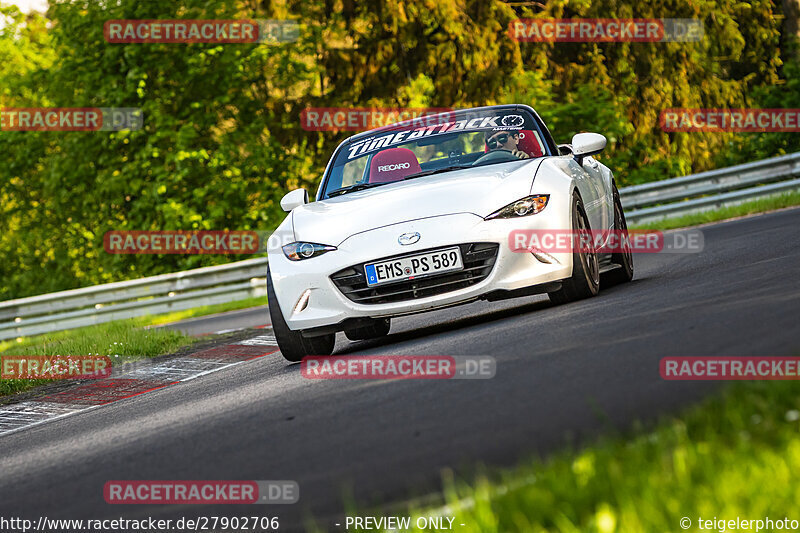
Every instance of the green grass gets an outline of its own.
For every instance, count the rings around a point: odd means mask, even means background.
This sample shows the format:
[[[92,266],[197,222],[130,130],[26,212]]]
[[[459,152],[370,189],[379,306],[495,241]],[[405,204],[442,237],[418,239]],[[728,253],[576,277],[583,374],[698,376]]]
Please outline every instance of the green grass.
[[[737,205],[699,213],[682,216],[644,224],[630,225],[631,229],[648,229],[665,230],[699,225],[712,222],[716,222],[748,215],[765,212],[788,207],[800,205],[800,192],[794,192],[776,196],[759,199]]]
[[[581,450],[563,451],[545,461],[533,459],[513,469],[475,475],[468,482],[445,475],[443,495],[447,508],[411,510],[412,517],[436,514],[456,517],[457,530],[467,532],[648,532],[681,531],[680,518],[687,517],[693,521],[689,531],[698,531],[698,517],[731,519],[800,518],[795,512],[800,495],[797,473],[800,469],[800,382],[740,382],[678,416],[662,419],[653,429],[634,428],[629,435],[607,436]]]
[[[214,314],[266,305],[267,301],[266,296],[248,298],[242,300],[217,304],[148,317],[148,325],[160,325],[196,317]]]
[[[110,322],[109,323],[0,342],[0,355],[109,355],[115,365],[128,361],[170,353],[198,340],[175,331],[161,328],[144,329],[145,327],[164,324],[195,317],[258,306],[266,304],[266,297],[256,297],[243,300],[218,304],[164,314]],[[0,396],[21,392],[54,380],[16,380],[0,379]]]
[[[141,319],[110,322],[106,324],[52,333],[23,339],[19,342],[12,341],[0,344],[0,355],[100,355],[109,356],[113,365],[138,359],[166,354],[196,342],[197,339],[169,329],[144,329],[143,325],[148,321]],[[0,379],[0,396],[23,391],[54,380],[36,380]]]
[[[71,338],[79,332],[79,336],[84,335],[92,336],[99,327],[103,331],[110,329],[117,331],[128,331],[131,325],[138,328],[161,325],[196,317],[259,306],[267,304],[265,297],[254,297],[243,300],[212,305],[157,315],[150,315],[141,317],[110,322],[99,326],[91,326],[29,337],[24,337],[14,340],[0,341],[0,353],[15,347],[22,347],[45,344],[57,339]]]

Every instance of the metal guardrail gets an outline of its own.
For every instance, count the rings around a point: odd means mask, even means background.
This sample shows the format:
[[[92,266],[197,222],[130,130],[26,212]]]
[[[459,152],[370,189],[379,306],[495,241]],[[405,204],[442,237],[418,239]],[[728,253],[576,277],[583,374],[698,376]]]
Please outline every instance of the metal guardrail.
[[[619,190],[628,223],[643,223],[718,208],[800,189],[800,152],[768,159],[667,180],[628,187]]]
[[[151,315],[255,297],[266,296],[266,258],[255,258],[233,263],[138,279],[0,302],[0,340],[61,330],[147,315]],[[765,160],[667,180],[620,189],[621,198],[629,223],[643,223],[720,207],[800,189],[800,152]]]
[[[62,330],[147,315],[152,315],[245,299],[251,297],[266,297],[267,258],[254,258],[233,263],[71,290],[0,302],[0,340]]]

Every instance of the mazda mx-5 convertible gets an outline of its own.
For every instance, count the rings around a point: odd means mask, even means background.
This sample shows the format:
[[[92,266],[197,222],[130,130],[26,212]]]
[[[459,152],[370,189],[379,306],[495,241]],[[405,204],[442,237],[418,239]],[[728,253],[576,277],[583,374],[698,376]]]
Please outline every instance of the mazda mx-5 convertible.
[[[342,331],[352,341],[388,335],[391,318],[484,299],[489,301],[545,293],[558,304],[596,295],[602,285],[629,281],[633,275],[632,255],[627,244],[605,254],[594,252],[605,247],[576,246],[549,252],[509,237],[531,231],[612,234],[626,231],[625,219],[611,170],[591,157],[605,149],[606,138],[596,133],[577,133],[569,144],[558,146],[538,114],[527,105],[503,105],[454,111],[400,123],[352,136],[339,145],[327,166],[313,203],[304,188],[289,192],[280,203],[289,214],[276,231],[284,245],[270,248],[267,278],[268,303],[275,337],[285,359],[297,361],[308,355],[329,355],[333,351],[336,332]]]

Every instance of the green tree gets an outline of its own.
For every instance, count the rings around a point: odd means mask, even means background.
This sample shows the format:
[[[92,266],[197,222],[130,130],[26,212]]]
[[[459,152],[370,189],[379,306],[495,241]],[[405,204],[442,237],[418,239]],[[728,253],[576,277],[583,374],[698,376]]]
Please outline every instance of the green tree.
[[[144,128],[129,132],[0,132],[0,254],[0,300],[234,260],[230,256],[110,255],[102,250],[103,235],[110,230],[213,229],[272,229],[284,218],[277,202],[286,191],[301,186],[315,190],[331,152],[347,133],[304,131],[299,116],[306,107],[430,106],[461,107],[510,102],[531,103],[548,122],[558,142],[567,142],[576,131],[600,131],[610,142],[603,156],[622,185],[672,177],[747,157],[762,157],[798,148],[793,136],[661,132],[658,122],[659,111],[672,107],[798,106],[797,66],[783,63],[787,54],[781,47],[781,8],[769,0],[727,0],[557,1],[520,7],[495,0],[323,0],[181,0],[176,2],[77,0],[53,3],[45,20],[5,6],[0,12],[9,21],[0,32],[0,106],[139,107],[144,111]],[[519,43],[506,32],[514,18],[618,17],[699,18],[705,25],[705,39],[696,43]],[[103,38],[103,24],[110,19],[178,19],[294,19],[302,25],[299,41],[275,46],[252,44],[109,44]]]

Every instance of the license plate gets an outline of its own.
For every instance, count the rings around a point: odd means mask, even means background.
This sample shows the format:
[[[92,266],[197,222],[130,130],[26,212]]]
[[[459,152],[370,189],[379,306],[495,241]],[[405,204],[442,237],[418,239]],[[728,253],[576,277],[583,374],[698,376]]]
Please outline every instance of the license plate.
[[[445,249],[391,260],[368,264],[364,266],[367,279],[367,285],[371,286],[391,282],[414,279],[416,277],[464,269],[459,247]]]

